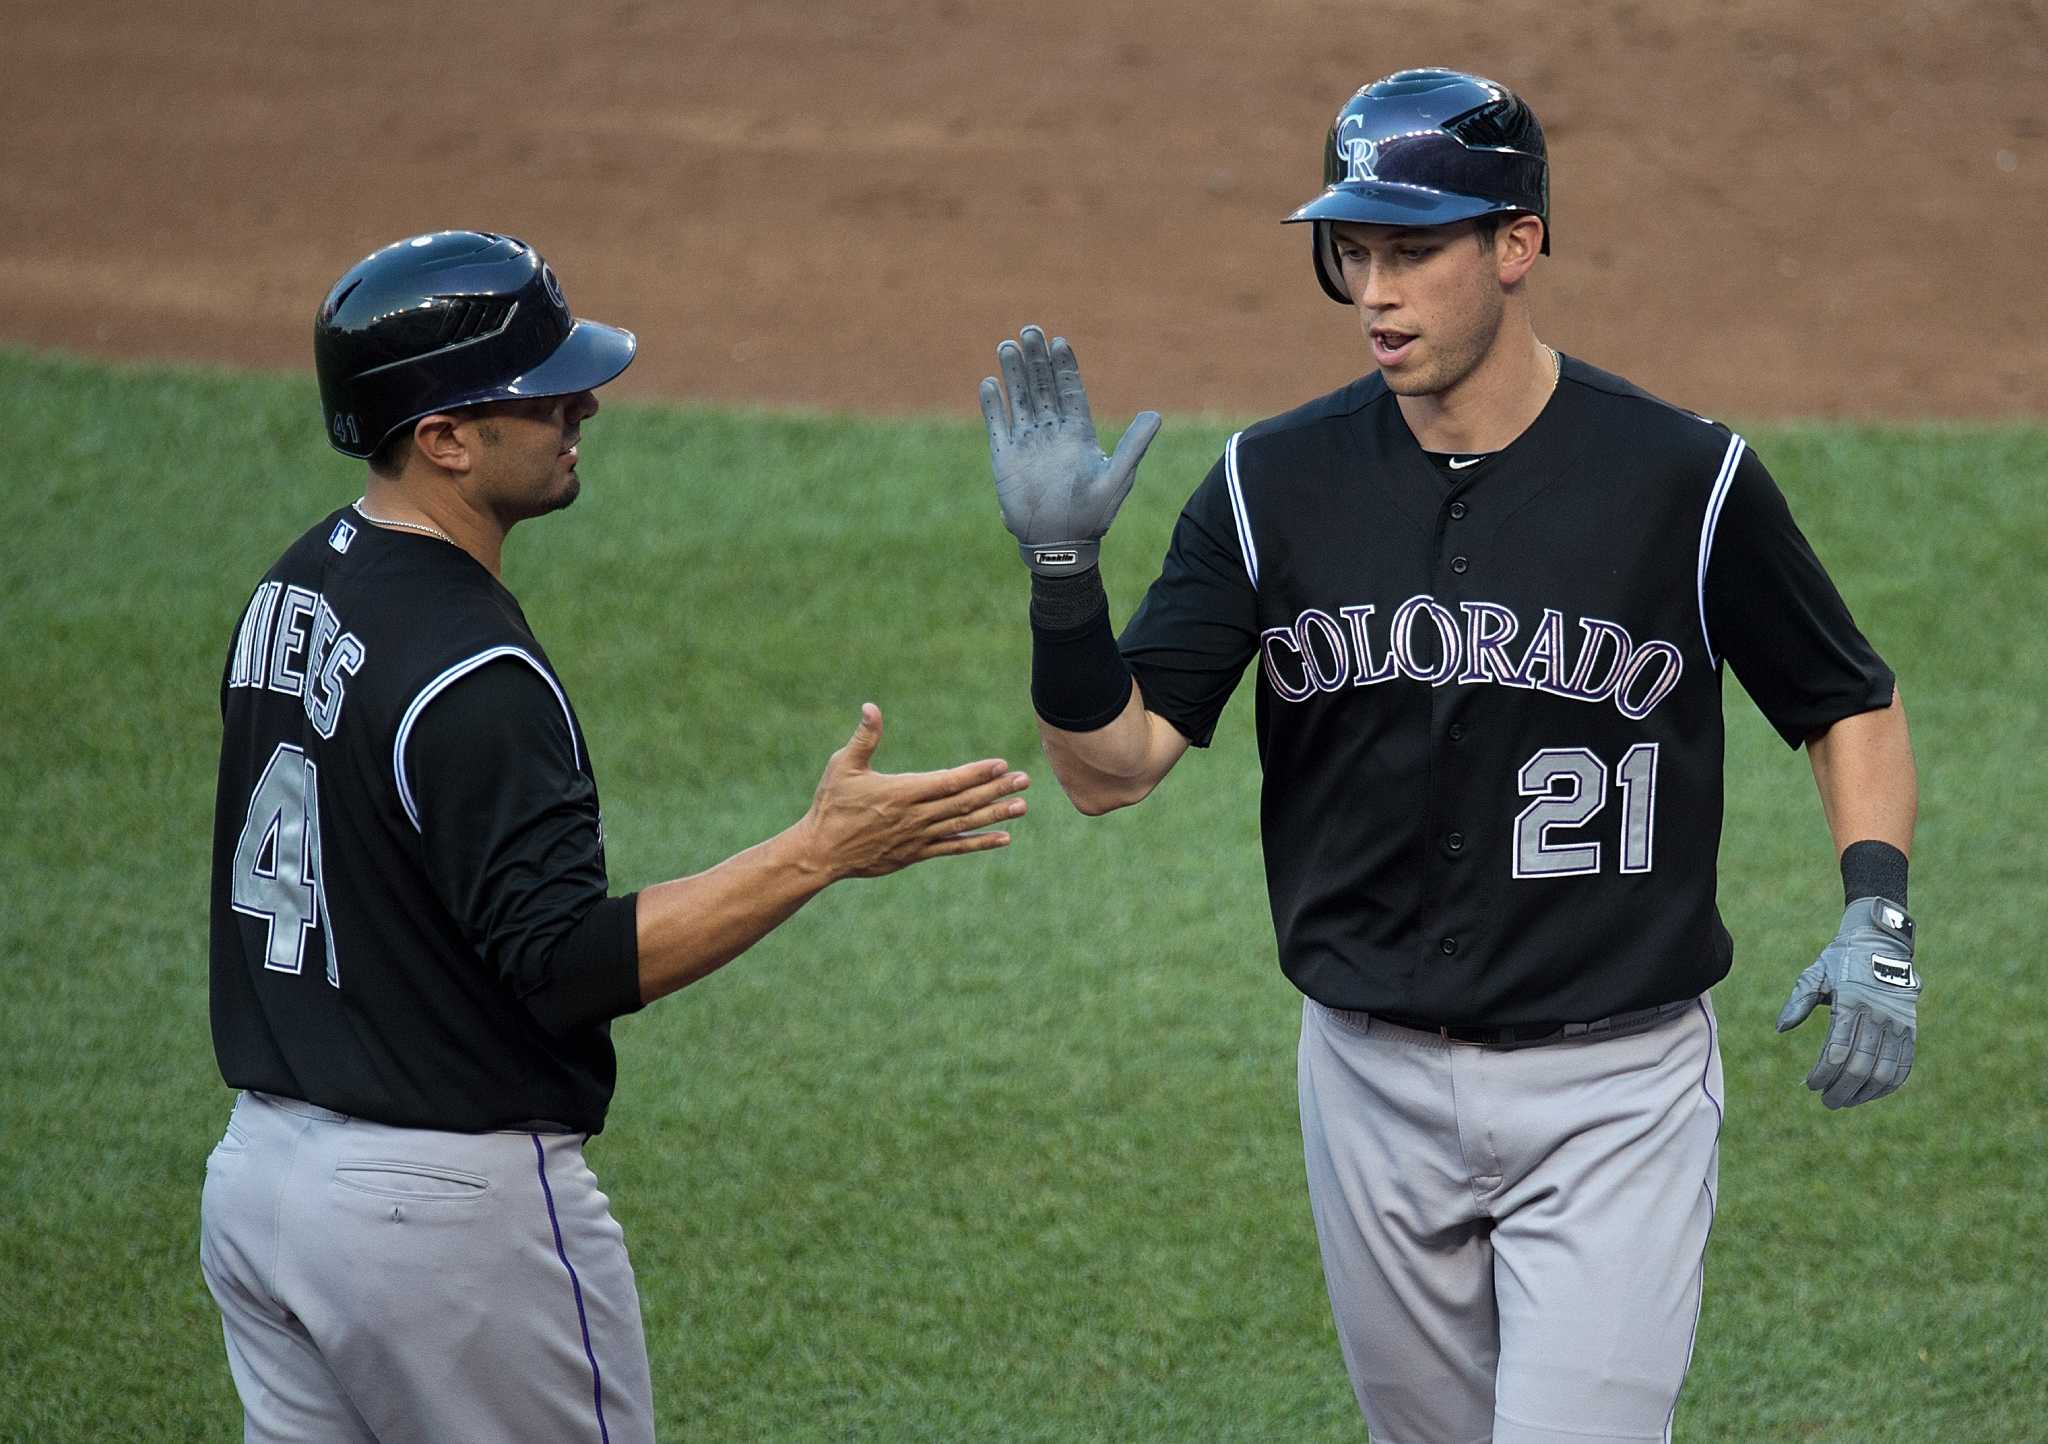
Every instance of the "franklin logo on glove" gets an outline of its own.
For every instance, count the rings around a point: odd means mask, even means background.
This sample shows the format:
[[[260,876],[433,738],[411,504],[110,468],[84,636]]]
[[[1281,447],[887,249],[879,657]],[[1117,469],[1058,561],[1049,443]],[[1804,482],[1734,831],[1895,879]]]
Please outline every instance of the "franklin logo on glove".
[[[1918,980],[1913,971],[1910,959],[1892,958],[1879,954],[1873,954],[1871,960],[1873,975],[1876,981],[1900,988],[1913,988],[1918,986]]]

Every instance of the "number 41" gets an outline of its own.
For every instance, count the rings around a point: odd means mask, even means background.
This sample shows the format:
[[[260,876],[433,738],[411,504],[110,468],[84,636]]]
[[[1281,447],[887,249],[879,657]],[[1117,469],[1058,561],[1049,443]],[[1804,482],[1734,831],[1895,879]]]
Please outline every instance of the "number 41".
[[[319,927],[325,945],[327,982],[338,988],[338,963],[331,924],[321,928],[328,919],[321,855],[316,764],[296,745],[279,743],[252,793],[247,818],[239,837],[232,872],[232,905],[235,911],[266,922],[265,967],[295,975],[301,972],[307,935]]]

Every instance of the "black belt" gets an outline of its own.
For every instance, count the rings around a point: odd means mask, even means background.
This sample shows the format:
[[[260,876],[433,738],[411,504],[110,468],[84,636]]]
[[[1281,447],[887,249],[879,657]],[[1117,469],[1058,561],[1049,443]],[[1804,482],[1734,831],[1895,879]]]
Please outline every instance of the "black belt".
[[[1497,1048],[1516,1048],[1592,1035],[1637,1031],[1671,1015],[1693,1008],[1696,999],[1685,1000],[1614,1015],[1589,1022],[1544,1022],[1509,1025],[1450,1025],[1414,1020],[1393,1014],[1372,1013],[1367,1016],[1403,1028],[1434,1034],[1445,1041]]]

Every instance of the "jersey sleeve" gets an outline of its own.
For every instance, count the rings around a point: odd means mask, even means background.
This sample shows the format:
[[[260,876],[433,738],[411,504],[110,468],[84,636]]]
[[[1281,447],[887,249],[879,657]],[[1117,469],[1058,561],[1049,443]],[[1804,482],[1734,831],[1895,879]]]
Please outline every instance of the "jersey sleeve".
[[[478,952],[548,1031],[559,1034],[639,1009],[636,897],[609,898],[595,786],[578,764],[577,745],[564,705],[546,679],[524,659],[510,656],[484,665],[445,688],[422,710],[408,741],[406,765],[417,808],[427,865],[435,890]]]
[[[1147,709],[1164,717],[1195,746],[1208,746],[1220,716],[1258,642],[1256,592],[1246,562],[1228,483],[1227,463],[1220,459],[1184,508],[1176,524],[1160,573],[1121,633],[1120,649],[1141,691]]]
[[[1710,654],[1726,659],[1761,712],[1792,748],[1843,718],[1890,705],[1895,677],[1857,627],[1848,608],[1793,518],[1783,495],[1755,452],[1743,452],[1716,516],[1710,506],[1703,574],[1702,615]]]

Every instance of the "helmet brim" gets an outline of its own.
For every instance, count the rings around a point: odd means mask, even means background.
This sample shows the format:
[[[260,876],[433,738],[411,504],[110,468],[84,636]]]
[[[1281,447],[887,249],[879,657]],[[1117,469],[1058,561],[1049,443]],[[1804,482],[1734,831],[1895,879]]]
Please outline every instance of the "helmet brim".
[[[596,388],[618,377],[631,363],[637,352],[637,337],[630,331],[589,320],[577,319],[560,345],[530,371],[492,388],[497,398],[571,395]]]
[[[1330,224],[1346,222],[1422,228],[1451,224],[1492,214],[1535,214],[1490,200],[1453,195],[1423,187],[1383,182],[1354,182],[1328,187],[1323,194],[1285,217],[1282,223],[1316,223],[1312,239],[1312,256],[1318,281],[1326,294],[1339,304],[1353,304],[1336,257]],[[1548,221],[1545,217],[1541,252],[1547,255],[1550,249]]]
[[[1452,194],[1424,187],[1395,183],[1375,181],[1334,185],[1284,218],[1283,224],[1328,221],[1422,227],[1450,224],[1509,209],[1496,201]]]

